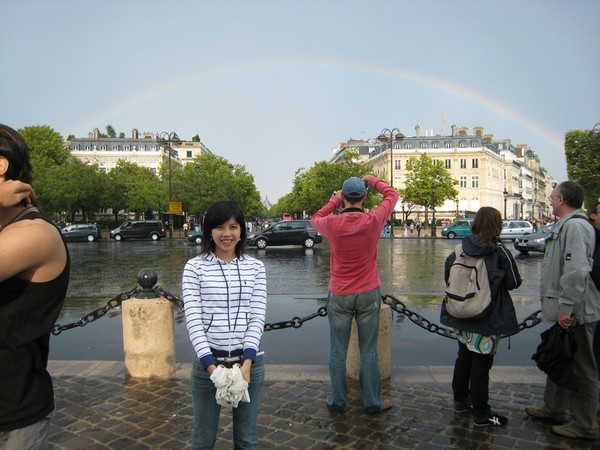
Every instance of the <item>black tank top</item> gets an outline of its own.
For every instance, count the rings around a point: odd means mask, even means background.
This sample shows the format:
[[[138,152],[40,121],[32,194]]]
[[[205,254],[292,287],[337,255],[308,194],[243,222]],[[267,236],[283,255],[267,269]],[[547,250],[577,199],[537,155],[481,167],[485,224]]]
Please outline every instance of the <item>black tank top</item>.
[[[65,267],[60,275],[53,280],[39,283],[26,281],[15,276],[0,282],[0,431],[8,431],[28,426],[46,417],[54,408],[54,398],[52,380],[46,368],[48,360],[50,334],[60,311],[66,295],[70,271],[70,257],[66,246],[67,261]],[[49,223],[52,223],[38,212],[33,211],[23,216],[20,220],[42,219]]]

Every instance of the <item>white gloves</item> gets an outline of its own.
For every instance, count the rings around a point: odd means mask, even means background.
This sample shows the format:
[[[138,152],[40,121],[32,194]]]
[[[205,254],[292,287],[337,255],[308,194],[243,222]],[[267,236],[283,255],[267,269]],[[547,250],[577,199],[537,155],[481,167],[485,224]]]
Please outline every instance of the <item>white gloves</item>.
[[[230,406],[237,408],[240,401],[250,403],[250,398],[248,390],[248,384],[243,378],[239,364],[235,364],[229,369],[222,365],[217,366],[210,377],[217,389],[215,397],[217,403],[222,406]]]

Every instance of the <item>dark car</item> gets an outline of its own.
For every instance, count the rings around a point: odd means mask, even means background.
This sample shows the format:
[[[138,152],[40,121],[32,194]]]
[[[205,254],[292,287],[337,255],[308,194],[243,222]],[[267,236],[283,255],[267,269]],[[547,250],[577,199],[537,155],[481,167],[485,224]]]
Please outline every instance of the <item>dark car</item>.
[[[322,243],[322,236],[312,226],[308,220],[293,220],[289,221],[280,221],[260,231],[251,233],[247,238],[247,245],[255,246],[262,250],[268,246],[301,245],[307,248],[311,248],[317,243]]]
[[[120,241],[126,239],[151,239],[155,241],[165,237],[166,235],[162,221],[156,220],[149,220],[145,221],[126,221],[117,228],[110,231],[110,236],[117,241]]]
[[[93,242],[101,238],[101,233],[99,229],[95,224],[89,223],[81,223],[79,224],[75,224],[69,225],[62,229],[61,230],[62,235],[67,242],[76,241],[82,241]]]
[[[540,228],[536,233],[526,234],[514,241],[514,248],[522,253],[527,253],[531,251],[540,252],[545,252],[546,241],[551,235],[554,225],[550,224]]]
[[[197,245],[201,245],[201,241],[202,233],[200,232],[195,232],[188,235],[187,238],[188,241],[196,244]]]

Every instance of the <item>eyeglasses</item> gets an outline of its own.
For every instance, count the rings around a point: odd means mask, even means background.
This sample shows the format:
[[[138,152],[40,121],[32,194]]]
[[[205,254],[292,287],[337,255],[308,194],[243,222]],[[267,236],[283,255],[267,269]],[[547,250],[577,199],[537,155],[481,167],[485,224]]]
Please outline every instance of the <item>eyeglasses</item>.
[[[557,199],[563,196],[561,195],[557,195],[553,197],[552,195],[547,198],[551,201],[554,201],[552,200]]]

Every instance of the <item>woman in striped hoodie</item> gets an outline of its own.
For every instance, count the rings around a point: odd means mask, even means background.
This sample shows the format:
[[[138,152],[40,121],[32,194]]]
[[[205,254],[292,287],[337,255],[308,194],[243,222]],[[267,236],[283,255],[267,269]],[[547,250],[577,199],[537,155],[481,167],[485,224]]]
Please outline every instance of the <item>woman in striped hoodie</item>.
[[[264,327],[266,310],[266,278],[263,262],[245,254],[246,225],[243,213],[236,204],[226,201],[216,203],[209,208],[204,218],[201,254],[187,262],[183,271],[182,285],[184,308],[189,335],[197,357],[193,365],[191,380],[194,414],[192,449],[212,449],[215,445],[221,407],[215,399],[216,388],[210,377],[219,364],[229,368],[239,363],[242,376],[249,385],[250,403],[240,402],[237,408],[233,408],[233,436],[235,449],[255,449],[257,444],[256,422],[261,390],[264,378],[264,365],[259,346]]]

